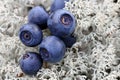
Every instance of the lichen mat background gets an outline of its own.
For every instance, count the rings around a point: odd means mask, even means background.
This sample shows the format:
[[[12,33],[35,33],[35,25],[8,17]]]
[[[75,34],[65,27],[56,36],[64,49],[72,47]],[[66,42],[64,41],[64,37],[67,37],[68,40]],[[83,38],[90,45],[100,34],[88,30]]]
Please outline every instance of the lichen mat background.
[[[24,46],[20,41],[18,37],[18,32],[22,24],[27,23],[27,17],[28,9],[29,9],[34,6],[39,5],[44,5],[47,10],[49,10],[49,4],[50,6],[52,0],[0,0],[0,80],[120,80],[120,0],[70,0],[70,1],[66,3],[65,8],[66,9],[70,11],[75,17],[77,22],[76,29],[74,33],[75,36],[77,36],[77,42],[71,47],[73,48],[68,48],[64,58],[62,61],[56,64],[48,64],[48,68],[42,68],[35,77],[30,77],[26,75],[22,77],[17,77],[16,75],[21,72],[21,70],[18,63],[19,63],[20,56],[26,52],[24,51],[33,51],[38,52],[38,47],[32,48]],[[49,35],[48,31],[44,29],[44,35]]]

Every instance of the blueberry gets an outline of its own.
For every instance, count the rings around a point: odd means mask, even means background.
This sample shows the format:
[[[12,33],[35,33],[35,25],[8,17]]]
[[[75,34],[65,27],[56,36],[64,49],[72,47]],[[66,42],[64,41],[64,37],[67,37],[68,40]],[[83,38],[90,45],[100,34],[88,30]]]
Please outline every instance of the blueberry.
[[[53,12],[59,9],[61,9],[65,7],[65,1],[69,2],[68,1],[70,0],[54,0],[51,6],[50,12]]]
[[[40,47],[39,50],[40,53],[42,58],[43,58],[43,60],[47,62],[54,63],[58,62],[63,58],[65,53],[66,47],[63,41],[55,36],[49,36],[45,38],[44,38],[39,47]]]
[[[72,46],[76,41],[76,37],[75,37],[71,35],[72,36],[64,37],[66,38],[61,38],[65,44],[67,48],[68,46],[68,48],[72,47]]]
[[[65,37],[70,35],[74,32],[76,23],[75,24],[75,19],[73,15],[68,11],[66,10],[60,9],[56,11],[51,14],[48,19],[47,23],[48,27],[53,35],[57,36],[58,37]]]
[[[20,63],[20,67],[23,72],[28,75],[36,75],[39,70],[39,68],[40,70],[43,64],[43,61],[41,57],[38,53],[32,52],[26,52],[22,57],[19,62]]]
[[[20,29],[19,33],[19,37],[23,44],[27,46],[32,47],[36,46],[41,43],[43,35],[41,30],[37,25],[30,23],[26,23],[28,24],[24,24]]]
[[[47,28],[47,24],[48,14],[43,7],[39,6],[37,6],[33,8],[29,11],[28,17],[28,21],[31,23],[33,23],[39,26],[42,30]]]

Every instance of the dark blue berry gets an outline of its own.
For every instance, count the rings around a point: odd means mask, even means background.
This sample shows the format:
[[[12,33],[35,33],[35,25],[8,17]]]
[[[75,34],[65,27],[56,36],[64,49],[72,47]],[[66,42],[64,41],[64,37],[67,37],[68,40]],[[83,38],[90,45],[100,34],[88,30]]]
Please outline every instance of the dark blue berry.
[[[43,7],[39,6],[37,6],[33,8],[29,11],[28,17],[28,21],[31,23],[33,23],[39,26],[42,30],[47,28],[47,24],[48,14]]]
[[[67,48],[68,46],[68,48],[72,47],[72,46],[76,41],[76,37],[72,36],[67,36],[69,37],[61,38],[65,44]]]
[[[75,24],[75,19],[73,15],[68,11],[61,9],[60,9],[56,11],[51,14],[48,19],[47,23],[48,27],[53,35],[57,36],[58,37],[65,37],[69,36],[74,32],[76,23]]]
[[[69,2],[68,1],[70,0],[54,0],[51,6],[50,12],[53,12],[59,9],[63,9],[65,6],[65,1]]]
[[[19,37],[23,44],[27,46],[33,47],[38,45],[38,43],[39,45],[42,40],[43,35],[41,30],[37,25],[30,23],[26,23],[28,24],[24,24],[20,29],[19,33]]]
[[[20,67],[23,72],[28,75],[36,75],[39,70],[40,69],[41,69],[43,62],[42,58],[41,57],[38,53],[32,52],[28,52],[22,56],[22,59],[21,57],[19,64],[20,62]]]
[[[58,38],[54,36],[49,36],[45,38],[44,38],[39,47],[40,47],[39,50],[40,53],[42,58],[44,59],[42,60],[49,62],[54,63],[58,62],[63,58],[65,53],[66,47],[62,40],[61,40]]]

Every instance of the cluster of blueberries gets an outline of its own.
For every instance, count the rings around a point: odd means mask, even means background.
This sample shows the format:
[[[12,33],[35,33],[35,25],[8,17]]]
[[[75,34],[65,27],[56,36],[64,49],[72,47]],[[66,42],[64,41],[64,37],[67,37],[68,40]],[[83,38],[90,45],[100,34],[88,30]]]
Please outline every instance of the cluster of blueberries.
[[[75,26],[76,24],[74,16],[68,11],[63,9],[65,5],[64,1],[69,1],[67,0],[55,0],[51,6],[50,13],[47,13],[45,9],[41,6],[37,6],[33,8],[29,11],[28,18],[28,23],[25,24],[20,28],[19,33],[19,37],[22,43],[27,46],[30,47],[40,46],[39,47],[39,54],[35,52],[26,52],[22,57],[20,60],[20,67],[23,72],[28,75],[36,75],[39,70],[42,66],[43,65],[43,61],[53,63],[59,62],[64,56],[67,47],[71,48],[70,47],[76,42],[76,38],[73,36],[72,35],[75,29]],[[43,39],[43,35],[42,30],[48,28],[50,31],[52,35],[44,38]]]

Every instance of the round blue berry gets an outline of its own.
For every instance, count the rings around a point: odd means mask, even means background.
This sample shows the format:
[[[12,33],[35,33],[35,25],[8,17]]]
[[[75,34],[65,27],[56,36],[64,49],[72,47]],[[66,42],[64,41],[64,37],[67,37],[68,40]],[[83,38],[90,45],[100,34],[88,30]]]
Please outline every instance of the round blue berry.
[[[39,68],[40,70],[43,64],[43,61],[41,57],[38,53],[32,52],[28,52],[24,54],[20,60],[19,64],[20,62],[20,67],[23,72],[28,75],[36,75],[39,70]]]
[[[28,17],[28,21],[31,23],[33,23],[39,26],[42,30],[47,28],[47,24],[48,14],[43,7],[39,6],[37,6],[33,8],[29,11]]]
[[[61,40],[55,36],[49,36],[45,38],[44,38],[39,47],[39,50],[40,54],[44,61],[50,62],[53,63],[59,62],[64,56],[66,48],[66,47],[62,40]]]
[[[67,48],[68,46],[68,48],[72,47],[72,46],[76,41],[76,37],[75,37],[71,35],[71,36],[66,37],[62,38],[61,38],[65,44]]]
[[[48,19],[47,23],[48,27],[50,30],[53,36],[54,35],[58,37],[65,37],[69,36],[74,32],[76,23],[75,24],[75,19],[73,15],[68,11],[66,10],[60,9],[56,11],[51,14]]]
[[[22,43],[27,46],[32,47],[37,46],[39,43],[40,45],[40,43],[42,40],[43,35],[41,30],[37,25],[30,23],[26,23],[28,24],[24,24],[20,29],[19,33],[19,37]]]
[[[50,11],[51,12],[53,12],[59,9],[61,9],[65,7],[65,1],[69,2],[68,1],[70,0],[54,0],[51,6]]]

